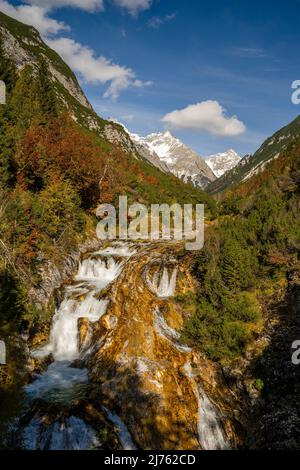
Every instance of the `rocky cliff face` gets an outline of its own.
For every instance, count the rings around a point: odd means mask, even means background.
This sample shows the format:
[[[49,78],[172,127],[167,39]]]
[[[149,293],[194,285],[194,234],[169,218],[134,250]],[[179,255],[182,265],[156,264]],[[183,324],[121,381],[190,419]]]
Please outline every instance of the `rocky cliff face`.
[[[96,114],[81,88],[75,75],[72,71],[56,52],[49,47],[41,38],[37,30],[31,26],[27,26],[7,16],[0,12],[0,38],[2,47],[6,56],[16,64],[18,70],[22,70],[27,65],[36,68],[41,59],[46,61],[53,84],[55,90],[61,106],[62,110],[70,109],[71,105],[73,118],[78,123],[96,133],[112,144],[117,145],[123,150],[134,155],[137,158],[141,158],[137,149],[122,126],[116,124],[103,119]]]
[[[159,295],[164,295],[160,290],[156,290],[152,281],[158,271],[163,277],[163,270],[167,268],[170,278],[174,269],[178,268],[178,276],[175,293],[182,293],[195,288],[195,283],[185,262],[177,264],[177,255],[179,247],[161,244],[156,246],[144,247],[131,259],[111,291],[111,305],[101,322],[102,327],[101,346],[90,360],[91,376],[105,402],[105,406],[116,411],[127,426],[138,448],[147,449],[178,449],[219,448],[234,447],[239,443],[234,420],[231,414],[230,405],[235,400],[230,391],[222,381],[221,375],[215,367],[202,357],[181,343],[179,332],[183,324],[183,313],[172,299]],[[210,407],[212,423],[206,422],[206,406]]]
[[[83,93],[75,76],[68,67],[42,40],[38,32],[32,27],[28,27],[26,37],[22,34],[17,34],[16,26],[18,22],[7,21],[5,15],[0,12],[0,33],[4,51],[8,58],[12,59],[16,64],[19,70],[23,69],[26,65],[30,65],[37,66],[39,60],[43,57],[48,63],[53,82],[57,82],[73,97],[82,105],[92,110],[92,107]]]
[[[264,388],[260,399],[251,410],[250,416],[248,444],[251,449],[288,450],[298,450],[300,445],[300,434],[299,430],[300,414],[299,406],[300,392],[300,366],[292,363],[292,344],[300,339],[300,283],[298,278],[297,280],[291,280],[289,288],[285,296],[273,306],[277,316],[272,318],[268,325],[268,331],[269,343],[255,365],[253,374],[259,375],[264,383]]]
[[[170,171],[166,163],[162,161],[158,155],[149,145],[146,139],[147,138],[142,137],[137,134],[133,134],[131,133],[126,129],[132,140],[135,144],[139,152],[142,157],[153,165],[158,168],[165,173],[169,173]]]
[[[175,138],[170,132],[163,132],[165,133],[151,134],[145,137],[141,137],[135,134],[130,134],[132,139],[136,144],[145,158],[163,171],[172,173],[177,177],[181,179],[186,183],[190,183],[197,187],[204,188],[217,178],[204,160],[195,152],[182,143],[179,139]]]
[[[228,151],[214,155],[212,155],[205,160],[207,164],[211,169],[217,178],[219,178],[229,171],[233,169],[240,162],[241,158],[233,149],[228,150]]]

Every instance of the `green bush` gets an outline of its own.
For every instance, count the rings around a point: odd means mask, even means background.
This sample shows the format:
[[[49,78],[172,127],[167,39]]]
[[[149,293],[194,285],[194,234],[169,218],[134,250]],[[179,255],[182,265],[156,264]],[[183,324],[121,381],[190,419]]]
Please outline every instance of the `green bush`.
[[[21,319],[23,314],[24,309],[23,302],[23,294],[21,286],[19,280],[8,269],[4,267],[0,268],[0,328],[7,323],[17,321]]]
[[[196,314],[191,317],[186,324],[183,334],[183,339],[191,343],[200,350],[206,354],[212,359],[217,361],[229,359],[232,359],[242,354],[246,345],[251,338],[251,332],[247,325],[257,317],[252,308],[244,299],[224,299],[224,304],[217,308],[206,300],[203,300],[199,303]]]

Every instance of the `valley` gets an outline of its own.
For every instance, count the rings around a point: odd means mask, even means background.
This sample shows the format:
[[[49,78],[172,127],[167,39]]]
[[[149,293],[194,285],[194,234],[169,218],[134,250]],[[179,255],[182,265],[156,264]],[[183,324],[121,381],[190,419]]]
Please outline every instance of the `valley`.
[[[145,137],[129,132],[122,124],[98,116],[83,91],[74,73],[58,54],[47,45],[36,29],[0,12],[0,78],[6,85],[7,101],[0,109],[0,338],[6,344],[6,364],[0,364],[0,450],[110,450],[171,450],[200,451],[210,450],[299,449],[299,369],[292,362],[292,344],[299,339],[300,239],[300,134],[299,117],[267,139],[255,153],[242,158],[232,149],[204,159],[169,131],[149,134]],[[96,238],[100,207],[107,204],[115,208],[114,220],[119,221],[118,202],[122,196],[140,208],[155,205],[205,205],[205,244],[194,251],[187,250],[185,240],[119,240],[101,241]],[[126,213],[125,222],[132,222],[132,217]],[[132,87],[142,86],[137,79]]]

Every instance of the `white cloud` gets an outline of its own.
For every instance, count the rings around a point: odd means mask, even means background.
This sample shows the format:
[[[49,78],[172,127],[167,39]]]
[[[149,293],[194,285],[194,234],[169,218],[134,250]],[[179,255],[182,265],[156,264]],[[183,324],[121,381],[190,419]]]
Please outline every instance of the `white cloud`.
[[[45,36],[55,34],[57,34],[62,31],[68,31],[70,28],[64,23],[49,17],[49,12],[52,10],[64,7],[72,7],[82,9],[90,12],[103,9],[103,0],[24,0],[22,5],[15,6],[4,0],[0,0],[0,10],[6,14],[20,21],[33,26],[37,28],[41,34]]]
[[[133,16],[137,16],[140,11],[143,11],[149,9],[152,3],[152,0],[113,0],[116,5],[121,7],[127,10]]]
[[[92,12],[103,8],[103,0],[22,0],[26,5],[13,6],[5,0],[0,0],[0,10],[12,17],[22,22],[36,27],[50,47],[56,50],[75,72],[78,72],[85,82],[96,85],[105,84],[109,85],[104,95],[107,98],[116,99],[123,90],[130,88],[140,88],[151,85],[150,81],[144,82],[137,79],[134,71],[129,68],[115,64],[110,60],[102,56],[97,57],[95,53],[92,49],[66,37],[52,37],[63,31],[70,31],[69,26],[48,16],[52,10],[68,6],[81,9]],[[136,14],[141,8],[145,8],[150,5],[152,0],[114,0],[121,6],[128,9],[132,14]]]
[[[131,87],[139,88],[150,85],[152,82],[144,82],[137,80],[134,71],[129,68],[115,64],[110,60],[102,56],[97,57],[92,49],[77,42],[71,39],[62,37],[64,38],[52,39],[47,41],[50,46],[58,52],[74,71],[79,73],[85,82],[96,85],[111,83],[103,96],[115,99],[119,96],[120,92]]]
[[[46,9],[49,11],[57,8],[68,7],[73,7],[88,11],[102,10],[104,6],[103,4],[103,0],[23,0],[23,2],[32,5],[36,5]]]
[[[49,17],[49,13],[54,10],[65,7],[71,7],[76,8],[90,12],[101,11],[104,9],[104,0],[23,0],[21,5],[14,6],[6,0],[0,0],[0,11],[20,21],[33,26],[36,27],[43,36],[54,35],[62,31],[71,30],[65,23]],[[141,11],[150,8],[152,0],[113,0],[116,5],[128,10],[131,15],[136,16]]]
[[[148,21],[148,25],[150,28],[157,29],[165,23],[172,21],[177,17],[177,13],[174,12],[174,13],[169,14],[162,17],[153,17]]]
[[[0,0],[0,10],[6,14],[20,21],[33,26],[37,28],[42,35],[56,34],[63,30],[69,30],[69,27],[65,23],[57,21],[51,18],[47,14],[47,10],[44,8],[37,5],[26,5],[14,6],[10,4],[4,0]]]
[[[172,128],[191,130],[206,131],[214,135],[226,137],[229,136],[237,136],[245,132],[246,128],[245,124],[235,116],[227,117],[225,110],[217,101],[210,100],[191,105],[181,110],[176,110],[163,117],[162,121]]]

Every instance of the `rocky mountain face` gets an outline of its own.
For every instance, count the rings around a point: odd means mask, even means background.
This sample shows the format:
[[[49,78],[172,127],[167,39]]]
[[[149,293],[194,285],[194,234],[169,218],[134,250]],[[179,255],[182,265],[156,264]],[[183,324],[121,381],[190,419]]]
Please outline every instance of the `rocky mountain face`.
[[[205,160],[175,137],[169,132],[151,134],[145,137],[141,137],[140,135],[131,133],[125,128],[141,155],[152,164],[157,167],[162,171],[171,173],[186,182],[205,189],[207,185],[219,178],[239,164],[241,158],[234,149],[230,149],[225,152],[212,155]]]
[[[218,180],[209,185],[208,190],[209,193],[214,194],[221,193],[232,187],[236,186],[248,180],[253,176],[261,173],[266,169],[267,165],[279,157],[280,153],[284,151],[287,147],[299,137],[300,133],[300,115],[296,119],[289,124],[278,131],[265,141],[260,148],[256,151],[254,155],[247,155],[232,169],[219,178]]]
[[[206,163],[211,169],[217,178],[219,178],[229,171],[233,169],[240,162],[241,158],[234,149],[229,149],[228,151],[209,156],[206,160]]]
[[[135,145],[140,155],[146,160],[153,165],[158,168],[165,173],[171,173],[166,163],[161,160],[159,156],[149,145],[146,138],[139,136],[138,134],[130,133],[130,131],[124,127],[126,131]]]
[[[50,73],[54,88],[60,103],[61,110],[72,109],[73,119],[79,124],[88,129],[97,133],[99,136],[113,144],[117,145],[123,150],[134,155],[136,158],[140,158],[137,149],[124,129],[116,123],[107,121],[103,119],[96,114],[81,88],[75,75],[69,67],[56,52],[47,46],[36,29],[19,22],[0,12],[0,40],[2,49],[7,58],[14,61],[19,72],[28,65],[37,69],[38,65],[42,59],[46,61]]]
[[[92,107],[83,93],[75,76],[69,67],[61,60],[59,56],[44,43],[36,29],[30,26],[27,27],[8,17],[0,12],[0,30],[2,47],[7,56],[14,61],[18,69],[21,70],[27,65],[37,65],[42,55],[47,60],[52,77],[54,83],[60,84],[66,91],[82,105],[92,111]]]
[[[180,141],[167,131],[163,133],[151,134],[145,137],[141,137],[135,134],[130,134],[132,139],[140,149],[144,157],[156,166],[160,167],[163,171],[167,171],[175,175],[186,183],[192,183],[195,187],[205,188],[208,184],[216,179],[216,177],[213,172],[202,158],[195,152]]]

